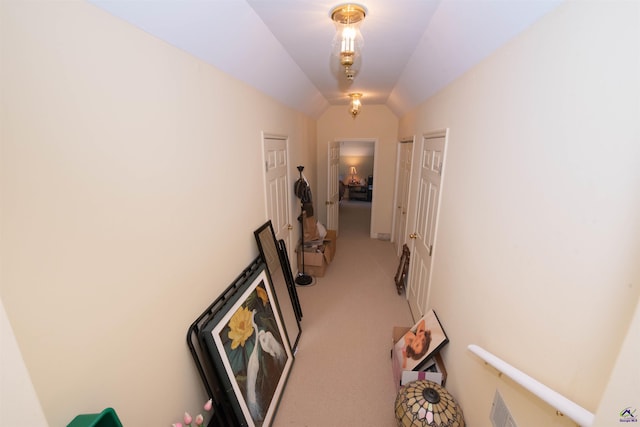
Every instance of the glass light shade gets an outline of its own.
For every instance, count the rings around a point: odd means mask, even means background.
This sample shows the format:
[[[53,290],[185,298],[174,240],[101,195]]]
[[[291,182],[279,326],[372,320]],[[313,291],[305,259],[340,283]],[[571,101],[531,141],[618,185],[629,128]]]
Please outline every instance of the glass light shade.
[[[466,427],[462,411],[457,403],[449,393],[439,384],[426,380],[419,380],[407,384],[401,387],[396,398],[395,407],[396,419],[398,427]]]
[[[348,80],[352,80],[357,72],[358,68],[360,54],[365,42],[359,28],[366,14],[364,7],[356,4],[345,4],[336,7],[332,10],[331,17],[336,27],[336,33],[333,40],[333,54],[339,58],[339,63],[343,68]]]
[[[350,93],[349,96],[351,99],[349,109],[349,111],[353,118],[355,119],[358,114],[359,114],[361,106],[362,106],[361,101],[362,94],[360,93]]]
[[[354,57],[359,55],[364,45],[364,40],[359,29],[359,25],[353,24],[344,24],[336,23],[336,33],[333,40],[332,47],[333,54],[341,58],[348,57]]]

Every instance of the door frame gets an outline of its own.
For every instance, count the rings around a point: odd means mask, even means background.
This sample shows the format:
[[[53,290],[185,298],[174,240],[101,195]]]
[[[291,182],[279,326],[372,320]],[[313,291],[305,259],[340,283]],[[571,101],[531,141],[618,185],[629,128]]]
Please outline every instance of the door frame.
[[[340,148],[342,149],[343,144],[356,143],[372,143],[374,148],[373,171],[373,186],[371,208],[370,229],[369,233],[371,238],[378,238],[377,233],[373,233],[376,215],[376,199],[375,195],[376,191],[376,170],[378,170],[378,157],[379,159],[378,151],[379,149],[378,138],[371,137],[373,138],[335,138],[334,141],[338,141],[340,144]],[[340,158],[344,157],[343,156],[341,151]]]
[[[336,236],[339,236],[339,205],[340,201],[339,188],[339,173],[340,151],[341,142],[337,140],[328,141],[327,152],[327,200],[325,201],[326,213],[326,225],[328,229],[336,230]],[[336,174],[332,175],[333,158],[332,151],[337,149],[337,167],[335,168]],[[338,188],[332,187],[332,184],[336,184]]]
[[[396,162],[395,184],[394,195],[394,202],[393,206],[395,206],[392,218],[392,241],[395,244],[398,257],[402,254],[402,247],[407,241],[407,235],[406,231],[408,224],[405,220],[405,230],[398,230],[396,228],[398,219],[397,217],[401,194],[400,182],[401,172],[401,157],[403,145],[408,143],[412,144],[412,149],[409,174],[408,178],[405,183],[406,187],[407,203],[406,207],[408,216],[409,209],[411,185],[413,170],[413,162],[415,143],[415,136],[401,138],[397,143]],[[400,235],[404,231],[404,236]]]

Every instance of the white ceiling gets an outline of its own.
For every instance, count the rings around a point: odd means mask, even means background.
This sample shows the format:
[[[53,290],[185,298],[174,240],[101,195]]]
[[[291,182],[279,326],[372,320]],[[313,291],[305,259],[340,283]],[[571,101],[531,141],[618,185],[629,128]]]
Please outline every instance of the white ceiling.
[[[358,2],[366,7],[367,15],[360,28],[365,42],[360,70],[354,81],[350,83],[338,69],[336,58],[330,55],[335,28],[329,16],[331,9],[343,2],[330,0],[88,0],[94,4],[157,37],[192,54],[277,99],[286,105],[316,118],[330,105],[348,103],[347,92],[363,92],[362,104],[386,104],[398,117],[424,101],[558,5],[564,0],[370,0]]]

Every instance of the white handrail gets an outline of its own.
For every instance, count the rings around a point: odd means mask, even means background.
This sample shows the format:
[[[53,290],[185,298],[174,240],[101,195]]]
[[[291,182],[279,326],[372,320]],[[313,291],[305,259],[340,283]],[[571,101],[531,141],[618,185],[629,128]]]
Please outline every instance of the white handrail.
[[[499,358],[478,346],[471,344],[468,349],[489,364],[538,397],[545,402],[583,427],[588,427],[592,426],[594,419],[594,414],[536,380]]]

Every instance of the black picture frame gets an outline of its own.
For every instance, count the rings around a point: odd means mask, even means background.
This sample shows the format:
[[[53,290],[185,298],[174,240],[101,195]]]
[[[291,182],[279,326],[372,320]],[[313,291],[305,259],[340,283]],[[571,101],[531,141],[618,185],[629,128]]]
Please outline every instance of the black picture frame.
[[[292,293],[292,298],[297,317],[300,322],[303,317],[302,307],[297,293],[296,285],[292,270],[291,269],[291,265],[287,250],[286,243],[282,238],[278,242],[278,247],[282,261],[282,265],[289,289],[291,289]]]
[[[301,312],[299,309],[299,302],[295,285],[292,278],[287,276],[291,274],[288,259],[284,259],[280,245],[276,238],[271,220],[269,220],[253,232],[260,252],[260,256],[266,264],[269,275],[275,294],[275,298],[278,304],[283,320],[287,336],[291,345],[291,350],[295,353],[301,334],[301,328],[300,324]]]
[[[257,427],[270,426],[274,418],[294,360],[277,304],[273,288],[268,276],[265,263],[261,262],[252,274],[238,288],[202,329],[201,334],[202,343],[207,349],[224,390],[240,426]]]
[[[400,295],[406,287],[406,282],[408,273],[410,258],[410,252],[408,247],[405,243],[402,248],[402,252],[399,264],[394,280],[396,285],[397,293]]]
[[[207,394],[212,400],[212,415],[206,427],[227,427],[239,425],[226,392],[223,388],[220,374],[214,367],[213,360],[208,349],[203,343],[201,338],[202,330],[227,303],[230,299],[260,267],[262,261],[258,256],[235,279],[193,322],[188,329],[187,336],[187,344]]]

